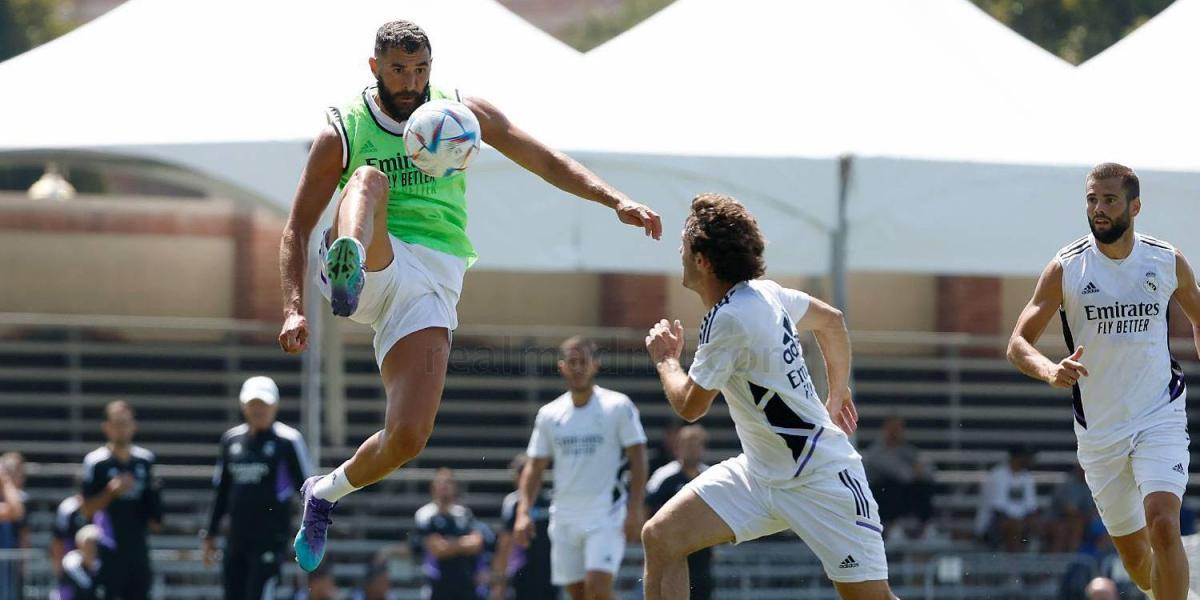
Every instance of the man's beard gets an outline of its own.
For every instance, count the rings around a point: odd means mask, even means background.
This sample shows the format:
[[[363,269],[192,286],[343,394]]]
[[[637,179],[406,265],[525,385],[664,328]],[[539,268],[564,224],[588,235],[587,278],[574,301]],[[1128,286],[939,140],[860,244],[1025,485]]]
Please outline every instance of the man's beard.
[[[1116,219],[1108,218],[1109,226],[1107,230],[1102,232],[1098,231],[1092,220],[1089,220],[1089,226],[1093,235],[1099,243],[1110,244],[1114,243],[1121,238],[1128,229],[1131,224],[1127,215]]]
[[[403,93],[397,94],[388,89],[382,79],[378,75],[376,79],[377,83],[378,96],[383,108],[387,113],[398,121],[405,121],[417,107],[420,103],[414,102],[408,106],[403,106],[398,103],[398,99],[409,100],[418,100],[423,94],[419,93],[409,94]]]

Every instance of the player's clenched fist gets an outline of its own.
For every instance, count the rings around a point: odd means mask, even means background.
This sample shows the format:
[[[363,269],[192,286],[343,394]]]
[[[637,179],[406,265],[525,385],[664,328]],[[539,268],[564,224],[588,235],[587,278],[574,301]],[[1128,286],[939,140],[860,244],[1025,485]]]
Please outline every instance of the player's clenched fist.
[[[285,351],[289,353],[298,353],[306,350],[308,339],[308,326],[306,317],[298,313],[292,313],[287,316],[278,339],[281,347]]]
[[[518,511],[515,521],[513,531],[514,542],[521,547],[528,547],[531,541],[536,535],[536,529],[534,524],[527,511]]]
[[[1087,369],[1079,362],[1084,352],[1083,346],[1078,346],[1074,353],[1052,367],[1046,377],[1047,382],[1054,387],[1067,388],[1074,386],[1080,378],[1088,375]]]
[[[663,318],[651,328],[645,340],[645,344],[653,362],[658,363],[668,358],[680,359],[684,344],[684,333],[680,320],[675,320],[672,324]]]

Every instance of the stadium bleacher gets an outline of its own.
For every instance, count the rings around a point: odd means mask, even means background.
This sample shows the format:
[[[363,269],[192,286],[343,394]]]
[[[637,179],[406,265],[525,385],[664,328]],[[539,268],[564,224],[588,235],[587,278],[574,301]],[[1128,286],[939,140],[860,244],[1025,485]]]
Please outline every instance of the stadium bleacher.
[[[157,454],[166,507],[165,531],[153,538],[159,586],[169,586],[172,598],[216,598],[217,574],[200,565],[196,532],[205,520],[211,499],[210,480],[220,434],[240,421],[235,391],[246,377],[263,373],[278,380],[284,398],[278,419],[300,426],[301,359],[281,353],[268,332],[274,325],[147,335],[144,328],[92,327],[82,323],[8,324],[0,319],[0,440],[27,457],[33,554],[27,559],[31,587],[47,583],[43,558],[55,505],[72,491],[82,455],[103,442],[99,424],[105,402],[125,398],[135,407],[140,427],[136,442]],[[1074,459],[1069,403],[1062,393],[1020,375],[995,353],[997,340],[957,341],[916,352],[870,352],[881,340],[870,337],[855,360],[854,378],[861,418],[859,448],[871,447],[886,416],[899,413],[908,420],[908,436],[937,467],[936,523],[945,539],[890,545],[894,589],[904,597],[1054,597],[1058,578],[1046,576],[1080,560],[1076,557],[1040,554],[1034,559],[985,553],[969,539],[980,480],[1015,439],[1037,447],[1036,481],[1045,502]],[[440,466],[455,468],[464,503],[490,524],[497,524],[501,499],[513,488],[507,462],[525,446],[537,407],[561,393],[553,352],[557,337],[524,335],[498,349],[495,336],[472,336],[468,328],[458,334],[436,429],[426,451],[409,465],[343,504],[335,519],[330,553],[340,584],[353,586],[370,556],[386,544],[403,543],[416,509],[428,501],[427,483]],[[721,548],[716,571],[725,598],[821,598],[834,597],[813,556],[800,543],[780,538],[753,546]],[[346,443],[322,440],[321,468],[327,470],[342,462],[382,421],[384,403],[369,344],[351,334],[345,354]],[[628,393],[638,405],[650,439],[657,440],[673,417],[649,362],[623,331],[620,338],[603,340],[605,365],[599,383]],[[710,431],[708,460],[717,461],[737,453],[737,439],[723,404],[717,404],[703,422]],[[623,589],[634,589],[640,574],[640,548],[632,547],[619,582]],[[393,568],[393,580],[415,593],[420,575],[408,564]],[[990,352],[963,352],[969,342]],[[298,572],[289,564],[289,581]]]

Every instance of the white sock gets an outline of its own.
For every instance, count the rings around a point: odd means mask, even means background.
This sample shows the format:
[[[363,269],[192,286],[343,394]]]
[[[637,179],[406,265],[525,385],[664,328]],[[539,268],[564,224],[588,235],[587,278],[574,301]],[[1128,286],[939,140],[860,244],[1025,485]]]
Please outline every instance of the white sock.
[[[333,502],[340,500],[343,497],[359,489],[351,484],[344,471],[344,467],[339,466],[336,470],[318,480],[313,487],[313,495],[317,498]]]

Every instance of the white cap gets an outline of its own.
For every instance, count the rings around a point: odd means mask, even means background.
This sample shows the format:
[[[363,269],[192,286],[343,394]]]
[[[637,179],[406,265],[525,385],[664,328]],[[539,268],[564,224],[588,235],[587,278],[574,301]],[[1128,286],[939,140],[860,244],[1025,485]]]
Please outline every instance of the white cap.
[[[271,378],[264,376],[255,376],[246,380],[242,386],[239,398],[241,403],[244,404],[252,400],[258,399],[269,405],[274,405],[278,403],[279,399],[279,393],[277,385]]]

